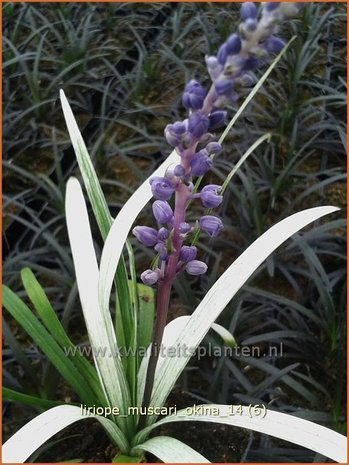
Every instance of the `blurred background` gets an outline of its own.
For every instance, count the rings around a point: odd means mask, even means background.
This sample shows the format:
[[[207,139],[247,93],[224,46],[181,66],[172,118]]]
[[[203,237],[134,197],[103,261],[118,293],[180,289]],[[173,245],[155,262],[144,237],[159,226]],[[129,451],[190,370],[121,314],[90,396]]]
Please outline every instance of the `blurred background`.
[[[272,132],[272,139],[255,150],[229,185],[220,212],[225,225],[224,234],[209,241],[202,237],[198,246],[210,267],[207,276],[193,279],[183,274],[178,278],[172,300],[171,318],[191,313],[205,293],[230,263],[267,228],[293,213],[306,208],[332,204],[342,210],[303,230],[275,252],[227,307],[218,321],[232,333],[240,346],[259,347],[259,356],[231,356],[194,358],[177,385],[168,403],[179,407],[204,402],[231,404],[265,403],[274,409],[302,417],[345,433],[346,372],[346,232],[345,228],[346,186],[346,3],[307,3],[298,18],[282,25],[284,38],[298,36],[224,142],[224,150],[215,160],[215,168],[207,180],[220,185],[240,157],[263,133]],[[238,3],[4,3],[3,12],[3,281],[24,298],[19,271],[27,265],[34,271],[75,344],[87,344],[64,217],[65,184],[70,175],[80,177],[58,98],[60,87],[66,93],[99,176],[113,215],[171,151],[163,136],[164,126],[186,115],[180,99],[185,83],[192,77],[210,85],[204,62],[204,54],[215,54],[220,44],[235,30],[240,21]],[[213,462],[324,462],[327,458],[268,436],[221,426],[191,425],[184,430],[175,425],[165,431],[191,445]],[[21,392],[69,403],[73,394],[25,333],[5,311],[3,324],[4,342],[3,385]],[[89,419],[84,426],[70,427],[32,457],[31,462],[74,460],[88,462],[108,462],[114,454],[106,435]],[[4,440],[37,413],[38,407],[4,401]],[[132,240],[139,274],[148,267],[153,253]],[[139,217],[139,223],[149,224],[150,205]],[[96,250],[101,251],[102,240],[94,223]],[[205,341],[220,347],[223,341],[211,334]],[[192,221],[202,213],[200,205],[191,210]],[[249,94],[246,88],[238,103]]]

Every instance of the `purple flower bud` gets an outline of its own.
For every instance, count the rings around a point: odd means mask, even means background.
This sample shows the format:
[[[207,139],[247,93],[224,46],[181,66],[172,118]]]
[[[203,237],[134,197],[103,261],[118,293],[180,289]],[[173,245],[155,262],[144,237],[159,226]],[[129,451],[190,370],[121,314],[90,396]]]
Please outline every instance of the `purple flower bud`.
[[[174,124],[170,124],[165,127],[164,134],[166,139],[169,144],[170,145],[174,147],[180,144],[181,140],[181,136],[186,130],[185,124],[181,122],[175,122]]]
[[[233,89],[233,82],[230,80],[221,80],[215,82],[215,89],[218,95],[223,95],[228,93],[232,91]]]
[[[218,235],[223,228],[223,224],[220,218],[219,218],[215,216],[207,215],[200,218],[200,228],[204,231],[208,233],[211,237],[214,237]]]
[[[227,53],[226,44],[222,44],[219,49],[217,55],[217,60],[219,64],[224,65],[226,61],[228,53],[227,55]]]
[[[186,133],[186,125],[182,122],[178,121],[172,124],[172,130],[175,134],[180,135],[182,135],[185,131]]]
[[[196,110],[201,109],[206,95],[206,91],[201,85],[200,83],[195,80],[192,80],[186,85],[182,100],[183,106],[189,109]]]
[[[165,201],[158,200],[153,203],[152,208],[155,219],[160,223],[165,224],[170,223],[173,218],[173,213],[172,209],[169,204]]]
[[[195,259],[197,254],[197,248],[194,246],[183,246],[180,251],[179,259],[184,262],[189,262]]]
[[[168,253],[167,248],[164,244],[163,242],[159,242],[155,245],[154,249],[159,253],[161,260],[166,260],[168,256]]]
[[[255,84],[256,82],[256,77],[252,74],[247,74],[247,73],[242,76],[241,76],[240,80],[240,84],[245,87],[249,87]]]
[[[266,2],[264,6],[264,7],[266,10],[267,11],[273,11],[279,7],[280,3],[281,2]]]
[[[226,121],[227,112],[225,111],[218,110],[218,111],[211,112],[209,116],[209,131],[214,130],[224,125],[225,125]]]
[[[219,193],[221,186],[215,185],[207,185],[202,189],[201,194],[201,200],[203,205],[207,208],[215,208],[219,206],[222,202],[223,198]]]
[[[166,241],[170,235],[169,230],[163,227],[159,229],[158,234],[158,240],[162,241]]]
[[[203,262],[198,260],[193,260],[189,262],[188,262],[185,268],[188,274],[195,275],[200,275],[206,273],[207,269],[207,265]]]
[[[245,21],[250,18],[255,19],[257,18],[258,11],[256,5],[252,2],[244,2],[241,7],[241,16],[243,21]]]
[[[259,66],[260,62],[256,57],[252,56],[246,58],[243,64],[242,70],[243,69],[244,71],[248,71],[256,69]]]
[[[232,34],[228,39],[226,42],[226,50],[229,56],[230,55],[234,55],[239,53],[241,49],[241,41],[240,37],[236,34]]]
[[[158,232],[153,228],[146,226],[136,226],[133,230],[132,232],[139,241],[145,245],[149,247],[154,245],[157,242],[158,238]]]
[[[150,179],[151,187],[152,192],[155,199],[160,200],[167,200],[171,197],[175,190],[170,180],[166,178],[162,177],[155,177]]]
[[[264,45],[265,45],[265,47],[268,52],[277,54],[278,53],[284,48],[285,44],[286,44],[284,40],[275,36],[270,36],[266,41]]]
[[[181,234],[185,234],[191,231],[192,228],[189,223],[183,222],[179,224],[179,230]]]
[[[178,177],[181,177],[185,175],[185,170],[183,166],[181,165],[176,165],[174,169],[173,174]]]
[[[205,58],[207,69],[210,76],[212,80],[215,80],[218,76],[220,74],[221,68],[220,64],[218,62],[217,58],[213,56],[210,56]]]
[[[194,154],[194,155],[191,161],[191,171],[194,176],[202,176],[208,172],[212,167],[213,166],[213,162],[208,155],[203,154],[199,152],[200,153]]]
[[[208,130],[209,126],[209,118],[204,115],[200,113],[192,113],[189,118],[188,127],[188,129],[193,136],[194,136],[194,138],[198,139],[204,135]]]
[[[159,277],[159,270],[152,270],[148,269],[141,274],[141,279],[145,285],[152,285],[156,283],[158,281]]]
[[[257,26],[257,20],[255,19],[250,18],[245,21],[245,27],[246,31],[247,31],[251,32],[256,30]]]
[[[206,147],[207,152],[210,154],[214,154],[218,153],[222,150],[222,146],[217,142],[210,142]]]

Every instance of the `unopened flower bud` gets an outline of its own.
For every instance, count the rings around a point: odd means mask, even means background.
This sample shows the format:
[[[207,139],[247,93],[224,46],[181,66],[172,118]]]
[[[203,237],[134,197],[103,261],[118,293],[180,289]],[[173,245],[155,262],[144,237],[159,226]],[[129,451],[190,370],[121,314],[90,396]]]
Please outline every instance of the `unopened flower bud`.
[[[208,155],[198,152],[198,153],[194,155],[191,161],[191,171],[194,176],[202,176],[208,172],[212,167],[213,166],[213,162]]]
[[[159,253],[161,260],[166,260],[168,256],[168,253],[167,248],[163,242],[159,242],[155,245],[154,249]]]
[[[286,44],[284,40],[278,37],[274,36],[270,36],[265,42],[265,47],[268,52],[276,54],[280,52],[284,47]]]
[[[209,118],[204,115],[200,113],[194,113],[190,115],[188,125],[188,129],[190,133],[194,136],[194,138],[198,139],[204,135],[208,130],[209,126]]]
[[[195,80],[191,80],[186,86],[183,94],[182,101],[184,107],[189,109],[196,110],[201,109],[206,95],[206,90],[202,87],[200,83]]]
[[[185,268],[188,274],[195,275],[200,275],[206,273],[207,269],[207,265],[203,262],[198,260],[193,260],[187,263]]]
[[[222,145],[217,142],[210,142],[206,147],[207,152],[210,154],[215,154],[219,153],[222,149]]]
[[[222,44],[219,49],[217,55],[217,60],[220,65],[224,65],[227,59],[228,54],[227,53],[226,44]]]
[[[166,139],[169,144],[170,145],[174,147],[180,144],[182,135],[186,130],[185,124],[181,122],[176,122],[173,124],[169,124],[165,127],[164,134]]]
[[[155,218],[159,223],[166,224],[171,222],[173,218],[173,211],[168,202],[160,200],[158,200],[154,202],[152,206],[153,212]]]
[[[229,56],[230,55],[234,55],[239,53],[241,49],[241,41],[240,37],[236,34],[232,34],[228,39],[226,42],[226,50]]]
[[[246,31],[251,32],[256,30],[257,26],[257,20],[255,19],[250,18],[246,20],[244,24],[245,28]]]
[[[219,206],[222,202],[223,198],[219,193],[221,186],[215,185],[207,185],[202,189],[201,194],[201,200],[203,205],[207,208],[215,208]]]
[[[192,228],[189,223],[183,222],[179,224],[179,230],[181,234],[185,234],[191,231]]]
[[[197,254],[197,248],[194,246],[183,246],[180,251],[179,259],[184,262],[189,262],[195,259]]]
[[[258,10],[256,6],[253,2],[244,2],[241,7],[241,17],[243,21],[245,21],[250,18],[252,19],[256,19],[257,18]]]
[[[159,229],[158,234],[158,240],[162,241],[166,241],[168,238],[170,234],[169,230],[166,228],[163,227]]]
[[[146,226],[136,226],[133,230],[132,232],[139,241],[145,245],[149,247],[154,245],[157,242],[158,238],[158,232],[153,228]]]
[[[171,197],[175,190],[170,180],[166,178],[162,177],[154,177],[150,179],[152,193],[155,199],[160,200],[167,200]]]
[[[159,277],[159,270],[152,270],[148,269],[141,274],[141,279],[145,285],[153,285],[158,281]]]
[[[281,2],[266,2],[264,6],[265,10],[270,12],[273,11],[279,7],[280,3]]]
[[[209,131],[211,131],[221,127],[221,126],[225,125],[226,121],[227,112],[226,111],[216,110],[218,111],[211,112],[209,116]]]
[[[176,167],[174,169],[173,174],[178,177],[181,177],[185,175],[185,170],[183,166],[181,165],[176,165]]]
[[[221,70],[221,66],[218,62],[217,58],[213,56],[206,56],[205,59],[208,72],[210,76],[213,81],[217,78]]]
[[[200,228],[204,231],[208,233],[211,237],[214,237],[218,235],[223,228],[223,224],[221,220],[217,216],[207,215],[200,218]]]
[[[230,80],[221,80],[215,82],[215,89],[218,95],[222,95],[230,93],[233,89],[233,82]]]

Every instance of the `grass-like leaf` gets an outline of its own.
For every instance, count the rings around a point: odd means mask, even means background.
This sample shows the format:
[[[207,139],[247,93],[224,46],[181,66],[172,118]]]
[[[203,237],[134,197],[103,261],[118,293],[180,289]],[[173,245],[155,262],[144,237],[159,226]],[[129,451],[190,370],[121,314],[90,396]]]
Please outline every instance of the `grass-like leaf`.
[[[73,423],[83,419],[96,418],[101,424],[115,444],[119,446],[121,450],[127,450],[128,446],[128,442],[123,433],[112,421],[104,417],[97,415],[90,415],[82,416],[80,407],[66,405],[62,405],[53,408],[41,414],[29,422],[19,430],[3,445],[2,452],[2,461],[5,463],[23,463],[43,444],[54,435]]]

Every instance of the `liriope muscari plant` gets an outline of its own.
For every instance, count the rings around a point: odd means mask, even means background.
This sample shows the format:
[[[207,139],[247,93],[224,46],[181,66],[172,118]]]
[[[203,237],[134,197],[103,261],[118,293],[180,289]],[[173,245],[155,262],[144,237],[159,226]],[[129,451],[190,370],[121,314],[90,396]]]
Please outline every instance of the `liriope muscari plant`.
[[[218,153],[226,133],[258,90],[283,53],[284,41],[276,36],[278,23],[297,14],[300,5],[288,3],[265,3],[259,8],[247,1],[241,8],[242,22],[237,33],[230,36],[219,49],[216,57],[207,57],[206,61],[212,84],[208,92],[199,82],[192,80],[185,87],[182,102],[189,112],[187,119],[169,124],[165,129],[165,138],[174,150],[148,181],[142,184],[126,203],[114,220],[111,216],[91,161],[65,95],[61,92],[62,107],[88,196],[104,242],[101,259],[98,265],[93,243],[87,209],[80,183],[74,177],[68,181],[66,196],[66,218],[80,298],[95,364],[94,368],[76,349],[64,330],[38,281],[29,269],[23,269],[22,280],[29,298],[39,316],[41,322],[22,300],[7,287],[3,286],[3,302],[5,307],[30,335],[74,390],[87,408],[59,404],[5,389],[5,397],[46,408],[56,405],[32,420],[9,439],[3,447],[3,462],[22,463],[42,444],[68,425],[85,418],[96,417],[119,450],[114,462],[132,462],[144,460],[144,452],[150,452],[165,462],[206,463],[207,459],[185,444],[173,438],[164,436],[149,437],[155,427],[171,422],[196,421],[223,423],[262,432],[304,446],[337,461],[346,461],[346,438],[333,431],[305,420],[267,409],[264,416],[252,416],[249,406],[242,406],[236,415],[230,405],[199,405],[191,416],[186,410],[170,411],[164,406],[171,390],[195,350],[211,327],[229,339],[225,329],[215,324],[215,320],[240,288],[266,258],[289,237],[313,221],[338,209],[334,207],[317,207],[294,214],[272,227],[256,240],[223,274],[207,293],[192,315],[178,318],[166,324],[171,289],[177,274],[183,272],[198,276],[206,272],[207,266],[197,255],[195,240],[201,232],[215,237],[224,228],[221,219],[210,211],[220,205],[226,184],[254,148],[270,136],[264,136],[250,148],[233,169],[223,187],[210,184],[200,188],[201,179],[212,166],[214,155]],[[135,226],[132,232],[141,243],[155,249],[156,255],[152,266],[141,274],[143,285],[137,283],[133,251],[127,239],[137,215],[153,196],[153,213],[159,227]],[[256,85],[217,142],[212,132],[226,123],[225,107],[236,103],[240,88],[256,81],[253,72],[280,51],[278,56]],[[188,223],[186,213],[188,205],[199,200],[209,211],[195,224]],[[151,301],[152,292],[149,286],[157,287],[156,321],[153,336],[151,329],[153,320],[149,305],[144,309],[140,302],[141,293],[148,292],[147,299]],[[110,314],[110,299],[115,282],[116,302],[115,323]],[[129,258],[130,280],[122,254],[125,242]],[[122,357],[120,351],[124,344],[130,351]],[[141,356],[138,351],[144,345],[149,348]],[[177,352],[163,350],[159,356],[159,345]],[[171,207],[171,196],[176,199]]]

